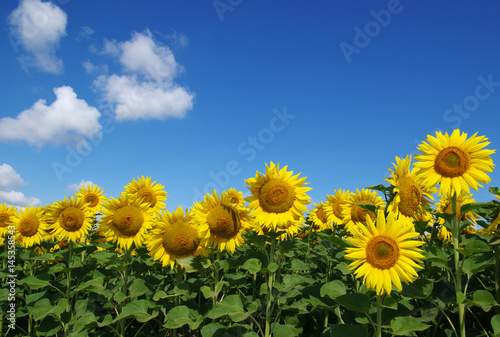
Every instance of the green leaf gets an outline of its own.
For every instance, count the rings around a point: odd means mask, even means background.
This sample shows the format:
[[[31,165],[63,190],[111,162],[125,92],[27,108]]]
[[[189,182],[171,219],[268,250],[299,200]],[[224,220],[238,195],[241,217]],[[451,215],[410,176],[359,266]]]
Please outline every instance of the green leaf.
[[[205,315],[209,318],[214,319],[224,316],[228,316],[233,322],[239,322],[245,320],[251,314],[245,311],[243,303],[243,296],[238,294],[234,294],[226,297],[220,302],[217,302],[212,309]]]
[[[103,286],[104,281],[104,277],[103,276],[99,276],[88,281],[84,282],[79,285],[75,291],[89,290],[93,291],[105,289],[104,284]]]
[[[497,314],[491,318],[491,325],[494,333],[494,337],[496,337],[500,336],[500,314]]]
[[[438,248],[433,246],[429,247],[430,246],[425,246],[424,251],[425,249],[424,258],[427,262],[428,261],[432,262],[437,265],[441,267],[447,267],[450,259],[452,255],[448,254],[442,249],[438,249]]]
[[[328,297],[332,299],[334,299],[339,296],[344,295],[348,292],[347,291],[346,287],[342,281],[338,280],[334,280],[327,283],[322,286],[320,290],[320,295],[323,297]]]
[[[363,312],[367,312],[370,305],[370,300],[368,296],[364,294],[358,293],[352,293],[348,294],[339,296],[334,299],[336,302],[343,306],[347,309],[353,311]]]
[[[278,268],[279,267],[278,264],[273,262],[274,263],[270,263],[267,267],[267,270],[272,273],[276,272],[276,271]]]
[[[333,337],[368,337],[368,333],[364,326],[360,326],[362,325],[344,324],[331,324],[330,327],[330,336]]]
[[[304,262],[303,261],[298,259],[295,259],[291,261],[291,263],[290,270],[295,271],[306,271],[310,269],[309,265]]]
[[[128,297],[132,299],[134,299],[144,294],[149,291],[148,287],[146,285],[145,281],[142,279],[135,279],[129,286],[129,293]]]
[[[480,307],[486,312],[488,312],[491,308],[492,307],[498,305],[490,291],[482,290],[476,290],[473,294],[473,299],[471,300],[467,299],[466,302],[471,305],[474,305]]]
[[[18,285],[22,285],[26,284],[30,289],[34,290],[46,287],[50,284],[48,281],[40,279],[34,276],[30,275],[22,279],[18,282]]]
[[[388,295],[384,297],[382,307],[394,310],[397,310],[398,308],[398,304],[396,300],[392,297]]]
[[[424,279],[416,279],[413,283],[407,284],[403,284],[401,294],[404,296],[417,299],[422,299],[426,298],[431,295],[434,286],[432,280]]]
[[[28,311],[33,315],[33,320],[41,320],[47,316],[51,315],[58,316],[65,311],[67,306],[68,302],[66,298],[60,298],[58,302],[55,306],[51,303],[49,299],[43,298],[35,303],[34,307],[28,307]]]
[[[36,335],[41,336],[56,336],[58,331],[59,332],[62,328],[62,324],[53,317],[52,316],[48,316],[43,319],[43,320],[36,329]]]
[[[186,306],[182,305],[183,306],[177,306],[168,311],[165,318],[166,320],[164,327],[171,329],[176,329],[181,327],[186,324],[193,330],[197,329],[202,322],[203,318],[199,313],[191,309]]]
[[[275,337],[290,337],[299,336],[302,331],[302,328],[297,328],[294,326],[289,324],[285,324],[285,325],[277,323],[273,323],[271,328],[272,330],[272,336]]]
[[[29,259],[29,260],[40,261],[48,262],[52,262],[56,260],[57,260],[57,258],[54,254],[50,253],[44,253],[46,254],[42,254]]]
[[[73,332],[78,332],[87,327],[90,326],[96,325],[96,318],[94,314],[90,312],[86,312],[86,313],[76,319],[76,321],[73,326]]]
[[[390,325],[392,330],[394,334],[399,335],[404,335],[410,332],[417,331],[421,331],[425,330],[431,326],[431,325],[421,323],[417,318],[410,316],[406,316],[404,317],[397,317],[391,320]]]
[[[463,271],[471,277],[472,275],[477,274],[494,265],[494,259],[493,254],[483,253],[478,253],[480,254],[475,254],[466,258],[463,262],[463,266],[462,267]]]
[[[256,274],[258,272],[262,269],[262,263],[259,259],[255,258],[251,258],[247,260],[246,260],[244,264],[243,263],[242,268],[246,270],[252,274]]]
[[[136,301],[129,302],[123,309],[119,316],[114,320],[115,322],[125,318],[133,317],[137,319],[138,321],[143,323],[148,321],[154,318],[158,315],[158,311],[153,311],[152,315],[147,312],[150,307],[154,307],[154,303],[151,303],[147,300],[134,300]]]
[[[490,252],[491,250],[490,246],[485,242],[481,240],[477,239],[473,239],[473,240],[468,241],[465,248],[463,249],[458,249],[460,253],[461,253],[466,257],[473,254],[478,253]]]

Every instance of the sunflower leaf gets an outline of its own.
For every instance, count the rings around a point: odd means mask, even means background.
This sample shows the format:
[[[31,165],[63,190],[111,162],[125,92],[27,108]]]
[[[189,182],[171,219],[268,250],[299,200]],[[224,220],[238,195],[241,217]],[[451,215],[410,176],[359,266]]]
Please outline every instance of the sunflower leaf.
[[[392,329],[394,334],[399,335],[405,335],[408,333],[415,331],[421,331],[425,330],[431,326],[427,324],[421,323],[417,318],[410,316],[406,316],[404,317],[397,317],[391,320],[390,325]]]
[[[491,308],[491,307],[499,305],[495,300],[491,292],[484,290],[476,290],[473,295],[473,296],[472,300],[466,299],[465,302],[471,305],[477,306],[481,308],[486,312],[488,312]]]
[[[491,324],[494,334],[495,337],[500,336],[500,314],[497,314],[491,318]]]
[[[181,327],[187,324],[191,330],[197,329],[202,322],[203,318],[198,312],[183,305],[181,306],[177,306],[169,310],[165,317],[166,323],[165,321],[164,327],[171,329],[176,329]]]
[[[344,295],[346,294],[347,290],[345,285],[342,281],[338,280],[334,280],[327,283],[322,286],[320,290],[320,295],[323,297],[328,297],[332,299],[334,299],[339,296]]]
[[[245,262],[242,266],[242,268],[246,270],[252,274],[256,274],[258,272],[262,269],[262,263],[259,259],[255,258],[250,258],[250,259],[245,261]]]
[[[347,324],[331,324],[330,327],[330,336],[334,337],[350,337],[354,336],[359,337],[368,337],[368,333],[365,327],[361,325]]]
[[[367,312],[370,305],[370,300],[368,296],[364,294],[360,293],[351,293],[336,297],[334,300],[338,303],[343,306],[347,309],[352,311],[363,312]]]
[[[481,253],[490,252],[491,250],[490,246],[485,242],[481,240],[478,239],[468,240],[464,249],[458,249],[460,253],[461,253],[466,257],[476,253]]]

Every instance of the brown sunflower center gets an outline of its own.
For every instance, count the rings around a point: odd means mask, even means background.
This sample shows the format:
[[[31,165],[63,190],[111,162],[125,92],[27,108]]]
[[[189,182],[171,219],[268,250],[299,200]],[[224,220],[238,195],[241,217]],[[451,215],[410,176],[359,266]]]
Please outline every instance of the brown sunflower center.
[[[368,243],[366,247],[366,258],[368,263],[375,268],[380,269],[388,269],[394,266],[397,262],[399,258],[399,248],[396,241],[389,237],[384,235],[380,235],[372,238]]]
[[[144,222],[144,218],[140,209],[134,206],[130,205],[126,205],[116,210],[113,216],[112,222],[115,227],[122,235],[127,236],[135,236],[140,230]]]
[[[20,224],[19,229],[20,232],[23,237],[30,237],[34,235],[38,232],[39,222],[38,218],[31,216],[33,217],[24,218]]]
[[[317,218],[321,221],[326,224],[328,221],[326,215],[326,214],[323,209],[323,207],[319,207],[317,210]]]
[[[351,219],[355,222],[359,222],[365,224],[366,224],[366,217],[369,216],[373,221],[376,217],[376,215],[372,212],[361,207],[356,204],[355,203],[352,207],[351,212]],[[370,204],[372,203],[366,200],[362,200],[356,203],[361,204]]]
[[[62,228],[69,232],[74,232],[79,230],[83,226],[84,220],[84,214],[81,209],[73,206],[69,206],[64,209],[59,215],[58,220]]]
[[[421,198],[421,192],[419,186],[415,183],[413,179],[409,177],[402,177],[398,183],[399,193],[401,199],[398,208],[401,213],[409,217],[413,216],[415,212],[418,208],[420,204]]]
[[[437,173],[442,176],[452,178],[456,177],[461,176],[469,169],[470,165],[469,155],[467,153],[456,147],[447,147],[439,152],[436,157],[434,163],[434,168]]]
[[[336,201],[332,206],[333,212],[336,217],[343,220],[342,209],[340,202]]]
[[[88,203],[88,207],[95,207],[98,203],[99,202],[99,198],[96,194],[92,193],[90,193],[85,195],[85,202]]]
[[[138,197],[141,198],[142,198],[142,203],[149,203],[151,204],[150,207],[154,207],[157,201],[155,193],[151,189],[147,187],[143,187],[136,192]]]
[[[241,222],[238,213],[232,208],[228,206],[222,205],[217,205],[211,209],[207,216],[207,222],[209,226],[211,233],[218,236],[225,238],[230,238],[237,234],[241,227]]]
[[[293,187],[288,183],[276,178],[270,178],[261,188],[259,192],[259,199],[260,205],[266,212],[281,213],[287,212],[293,206],[295,199],[295,193]]]
[[[7,213],[0,213],[0,228],[8,227],[10,219],[10,215]]]
[[[200,243],[200,239],[198,234],[196,230],[192,226],[185,222],[176,222],[176,223],[169,225],[166,229],[163,235],[162,243],[165,250],[169,253],[173,255],[180,256],[188,256],[193,254],[197,249]]]

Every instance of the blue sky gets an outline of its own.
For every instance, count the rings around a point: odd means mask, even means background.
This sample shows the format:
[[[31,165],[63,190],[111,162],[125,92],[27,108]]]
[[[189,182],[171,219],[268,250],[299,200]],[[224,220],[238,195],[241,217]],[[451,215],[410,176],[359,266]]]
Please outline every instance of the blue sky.
[[[451,132],[456,127],[468,133],[488,136],[491,149],[499,149],[500,61],[500,4],[496,1],[402,1],[334,2],[217,0],[213,1],[122,1],[119,6],[110,1],[40,0],[0,1],[1,24],[0,71],[0,202],[22,206],[33,204],[45,205],[71,195],[80,183],[90,181],[102,187],[108,196],[117,197],[126,184],[141,175],[148,176],[165,186],[168,196],[167,208],[189,207],[214,187],[219,191],[231,187],[247,192],[243,181],[265,170],[265,163],[275,161],[308,178],[312,202],[321,202],[338,188],[353,190],[384,183],[395,158],[417,153],[417,145],[436,130]],[[477,201],[489,201],[493,197],[487,190],[487,186],[500,186],[500,175],[496,169],[490,176],[493,181],[474,195]],[[497,153],[492,156],[496,164],[500,159]]]

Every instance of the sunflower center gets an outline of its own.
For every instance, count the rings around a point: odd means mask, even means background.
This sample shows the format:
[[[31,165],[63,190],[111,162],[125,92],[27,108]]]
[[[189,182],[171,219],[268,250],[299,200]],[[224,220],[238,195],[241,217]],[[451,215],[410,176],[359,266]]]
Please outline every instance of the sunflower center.
[[[361,207],[356,204],[355,203],[352,207],[351,212],[351,219],[355,222],[359,222],[365,224],[366,222],[366,218],[368,215],[373,221],[376,217],[374,213]],[[363,200],[359,202],[359,204],[363,204],[363,203],[367,204],[371,204],[372,203],[365,201],[367,200]]]
[[[317,214],[316,214],[319,220],[326,224],[328,222],[327,219],[326,214],[323,209],[322,207],[321,207],[317,209]]]
[[[207,217],[207,222],[210,228],[211,233],[218,236],[225,238],[230,238],[239,232],[241,226],[241,222],[237,213],[233,208],[227,206],[221,205],[217,205],[211,209]]]
[[[69,206],[62,211],[59,215],[58,220],[62,228],[69,232],[74,232],[79,230],[83,226],[84,220],[84,215],[82,211],[78,208],[73,206]]]
[[[112,221],[114,225],[122,235],[127,236],[135,236],[139,232],[142,227],[144,220],[144,218],[139,208],[130,205],[126,205],[116,210],[113,216],[113,220]]]
[[[259,194],[259,199],[261,207],[267,212],[279,213],[283,213],[288,211],[293,206],[295,199],[295,193],[292,186],[282,180],[274,178],[272,178],[264,184],[261,188]]]
[[[10,220],[10,215],[6,213],[0,213],[0,226],[1,228],[8,227],[8,224]]]
[[[439,152],[436,157],[434,163],[434,168],[437,173],[444,177],[448,177],[452,178],[456,177],[461,176],[468,170],[470,166],[470,162],[468,154],[460,149],[456,147],[447,147]]]
[[[143,187],[136,192],[138,197],[141,198],[142,198],[142,203],[149,203],[152,205],[149,207],[154,207],[157,201],[155,194],[151,189],[147,187]]]
[[[19,229],[22,236],[26,237],[30,237],[34,235],[38,232],[39,223],[38,219],[34,217],[30,217],[23,220],[20,224],[20,225]]]
[[[399,182],[398,187],[401,200],[398,206],[399,211],[406,216],[410,217],[414,215],[420,204],[421,198],[421,193],[420,189],[413,179],[409,177],[402,177]]]
[[[388,269],[394,266],[398,260],[399,256],[399,248],[396,241],[389,237],[384,235],[380,235],[372,238],[368,243],[366,247],[366,258],[368,263],[375,268],[380,269]]]
[[[96,194],[90,193],[85,196],[85,202],[89,204],[88,207],[94,207],[98,204],[99,200],[99,198]]]
[[[335,202],[332,206],[333,212],[336,217],[340,219],[343,219],[341,204],[339,202]]]
[[[200,243],[200,239],[196,230],[192,226],[185,222],[176,222],[176,223],[169,225],[166,229],[163,235],[162,243],[165,250],[169,253],[173,255],[180,256],[192,255],[197,249]]]

